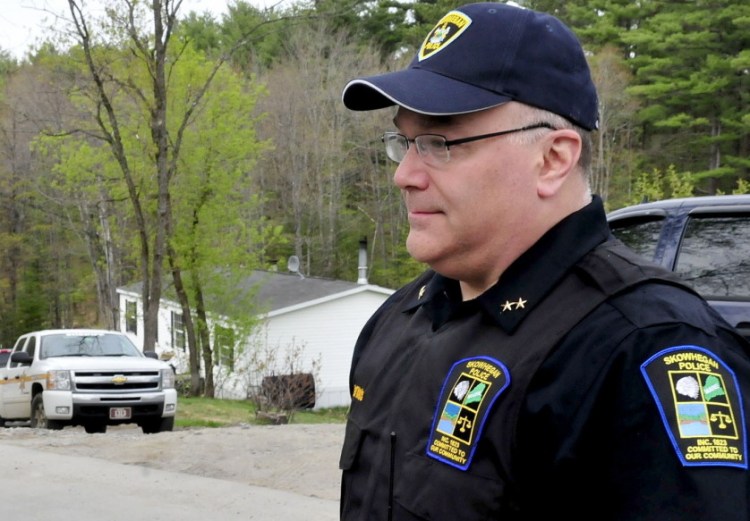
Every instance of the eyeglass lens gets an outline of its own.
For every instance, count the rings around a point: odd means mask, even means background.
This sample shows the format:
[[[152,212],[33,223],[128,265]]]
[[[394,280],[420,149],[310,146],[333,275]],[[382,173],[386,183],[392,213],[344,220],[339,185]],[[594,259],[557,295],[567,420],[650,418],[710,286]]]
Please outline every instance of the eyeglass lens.
[[[383,140],[388,158],[398,163],[400,163],[404,158],[408,149],[408,142],[406,137],[400,134],[391,132],[386,132],[383,136]]]
[[[446,145],[446,140],[443,136],[430,134],[425,134],[417,136],[412,140],[401,134],[393,132],[386,132],[383,136],[387,156],[392,160],[399,163],[404,159],[408,150],[410,142],[414,144],[419,155],[423,158],[432,158],[440,162],[448,161],[449,151]]]

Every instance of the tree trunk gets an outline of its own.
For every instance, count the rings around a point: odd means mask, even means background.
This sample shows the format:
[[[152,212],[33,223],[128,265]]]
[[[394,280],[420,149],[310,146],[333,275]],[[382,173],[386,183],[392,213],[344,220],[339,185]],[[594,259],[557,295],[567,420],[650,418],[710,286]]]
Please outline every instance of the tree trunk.
[[[196,299],[196,311],[198,318],[198,332],[200,336],[205,370],[205,381],[204,396],[213,398],[215,394],[215,384],[213,374],[213,367],[214,367],[207,316],[205,306],[202,288],[200,282],[196,282],[196,287],[195,291]]]
[[[175,287],[175,291],[183,313],[183,323],[186,332],[189,360],[190,379],[191,383],[190,388],[190,394],[193,396],[199,396],[201,392],[199,345],[196,334],[188,296],[182,278],[181,270],[176,265],[176,255],[173,249],[169,246],[168,251],[168,257]]]

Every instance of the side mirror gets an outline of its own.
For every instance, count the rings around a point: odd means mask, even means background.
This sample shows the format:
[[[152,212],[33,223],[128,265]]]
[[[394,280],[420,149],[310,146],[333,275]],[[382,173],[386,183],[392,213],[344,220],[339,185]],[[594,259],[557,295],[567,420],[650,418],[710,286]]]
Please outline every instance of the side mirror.
[[[16,363],[23,365],[30,365],[33,361],[33,357],[26,352],[22,351],[18,352],[11,353],[11,362]]]
[[[143,353],[146,357],[154,359],[158,359],[158,356],[156,352],[154,351],[144,351]]]

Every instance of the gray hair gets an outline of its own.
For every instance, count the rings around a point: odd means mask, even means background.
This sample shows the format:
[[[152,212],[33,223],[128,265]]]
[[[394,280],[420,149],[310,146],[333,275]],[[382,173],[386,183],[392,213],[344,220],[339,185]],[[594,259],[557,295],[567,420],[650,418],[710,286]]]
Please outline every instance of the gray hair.
[[[581,170],[585,180],[588,182],[591,170],[593,147],[591,132],[573,123],[569,120],[561,116],[546,110],[533,107],[519,103],[514,103],[522,109],[517,111],[518,125],[528,125],[542,122],[548,123],[557,129],[570,129],[579,134],[582,144],[581,152],[578,163],[578,166]],[[519,143],[529,143],[534,141],[544,135],[547,130],[542,128],[534,131],[514,134],[509,137]]]

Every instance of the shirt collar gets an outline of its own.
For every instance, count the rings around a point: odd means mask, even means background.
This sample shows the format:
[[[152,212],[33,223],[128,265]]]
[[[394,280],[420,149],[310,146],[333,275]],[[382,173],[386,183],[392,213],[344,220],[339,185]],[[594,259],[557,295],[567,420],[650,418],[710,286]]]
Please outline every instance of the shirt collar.
[[[497,283],[473,301],[462,302],[458,281],[436,274],[426,282],[415,289],[414,295],[406,301],[405,312],[422,305],[433,320],[433,330],[454,316],[482,309],[487,317],[508,332],[512,332],[576,262],[584,255],[610,236],[602,200],[595,195],[590,204],[563,219],[547,232],[530,248],[508,267]]]

